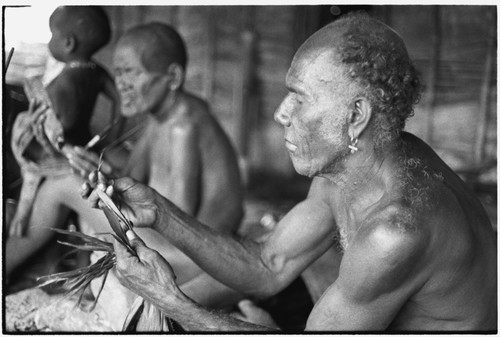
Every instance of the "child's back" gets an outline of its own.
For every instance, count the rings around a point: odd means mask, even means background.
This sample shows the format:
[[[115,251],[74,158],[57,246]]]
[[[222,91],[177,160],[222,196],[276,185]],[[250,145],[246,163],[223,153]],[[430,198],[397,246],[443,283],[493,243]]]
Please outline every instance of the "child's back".
[[[46,88],[54,111],[61,122],[64,132],[64,142],[73,145],[83,146],[91,139],[90,122],[96,101],[99,94],[103,92],[106,96],[114,98],[114,92],[113,81],[105,69],[93,62],[69,62],[64,69]]]

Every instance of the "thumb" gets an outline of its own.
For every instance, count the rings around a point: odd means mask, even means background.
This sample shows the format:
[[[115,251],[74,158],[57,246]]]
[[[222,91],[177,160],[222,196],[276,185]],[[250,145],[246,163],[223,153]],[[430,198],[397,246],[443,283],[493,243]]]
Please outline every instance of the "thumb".
[[[144,254],[148,251],[150,250],[146,245],[142,239],[132,230],[127,230],[126,234],[127,238],[128,239],[130,244],[137,254],[137,255],[141,260],[145,257]]]
[[[243,299],[238,302],[238,307],[241,312],[242,312],[246,317],[248,313],[253,311],[257,308],[258,308],[251,300],[247,299]]]
[[[145,243],[144,242],[134,231],[130,229],[131,230],[127,230],[126,234],[127,238],[128,239],[131,246],[135,249],[136,249],[142,246],[143,247],[145,247]]]
[[[126,177],[122,177],[124,178],[115,179],[112,184],[114,191],[120,192],[124,192],[129,189],[134,185],[134,181],[132,178]]]

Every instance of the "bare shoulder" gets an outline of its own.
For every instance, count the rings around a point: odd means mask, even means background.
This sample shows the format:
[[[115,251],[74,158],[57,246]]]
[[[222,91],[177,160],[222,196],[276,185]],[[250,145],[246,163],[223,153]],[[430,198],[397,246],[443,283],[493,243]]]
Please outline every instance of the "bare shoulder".
[[[398,261],[406,263],[410,260],[414,261],[422,257],[429,240],[429,233],[426,226],[422,224],[422,218],[412,209],[399,202],[392,202],[378,209],[368,216],[360,227],[359,234],[353,248],[357,246],[365,248],[368,246],[374,257],[379,257],[389,265],[397,264]]]
[[[77,84],[76,79],[77,81],[77,75],[73,74],[72,72],[64,71],[63,70],[58,76],[53,79],[47,87],[48,90],[61,90],[68,91],[69,89],[73,89],[75,88]]]
[[[209,113],[209,109],[208,105],[205,101],[198,97],[189,93],[183,92],[179,97],[179,102],[175,111],[169,119],[168,125],[172,132],[180,136],[189,134],[195,132],[197,125],[204,122],[205,116]]]

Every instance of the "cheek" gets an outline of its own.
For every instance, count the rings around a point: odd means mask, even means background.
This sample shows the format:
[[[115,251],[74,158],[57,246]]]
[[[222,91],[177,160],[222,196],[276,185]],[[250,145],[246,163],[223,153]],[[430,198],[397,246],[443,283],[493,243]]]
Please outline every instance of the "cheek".
[[[48,44],[48,48],[51,54],[55,57],[57,56],[55,45],[54,37],[53,39],[52,37]]]

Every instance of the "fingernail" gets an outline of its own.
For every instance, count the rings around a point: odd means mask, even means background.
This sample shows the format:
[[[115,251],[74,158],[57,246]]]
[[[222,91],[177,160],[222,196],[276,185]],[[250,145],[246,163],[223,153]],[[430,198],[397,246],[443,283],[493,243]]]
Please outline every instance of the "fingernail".
[[[136,238],[136,236],[134,232],[130,230],[129,229],[126,233],[127,238],[128,240],[132,240]]]
[[[81,189],[86,190],[88,189],[88,187],[87,183],[83,183],[81,187]]]
[[[96,186],[101,190],[104,191],[106,190],[106,186],[104,184],[100,183]]]

